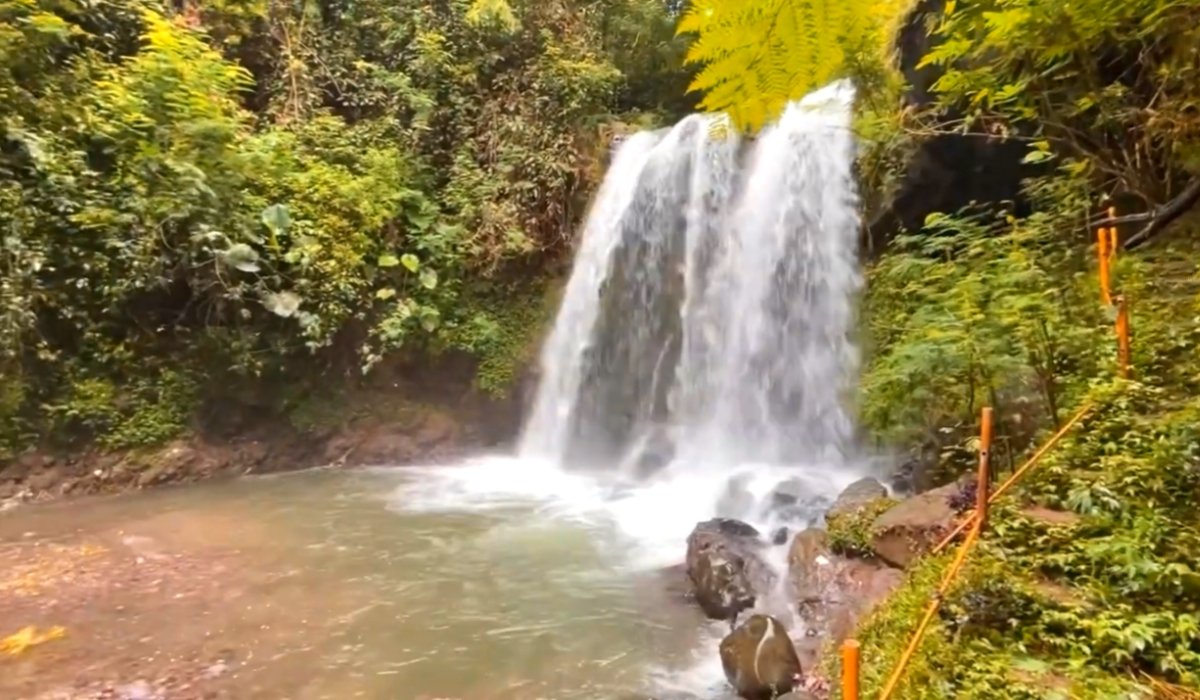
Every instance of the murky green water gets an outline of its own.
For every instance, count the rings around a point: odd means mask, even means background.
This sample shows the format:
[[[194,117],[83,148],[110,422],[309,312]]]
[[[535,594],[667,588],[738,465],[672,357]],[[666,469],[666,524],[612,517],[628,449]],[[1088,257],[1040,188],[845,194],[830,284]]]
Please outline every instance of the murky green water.
[[[229,659],[194,684],[220,698],[387,698],[552,699],[615,698],[647,690],[653,673],[694,666],[702,622],[697,611],[668,589],[661,574],[628,566],[628,542],[606,525],[556,515],[532,502],[461,512],[412,512],[396,489],[419,475],[399,469],[307,472],[25,508],[0,515],[0,543],[30,548],[92,541],[127,560],[111,581],[94,582],[80,600],[71,600],[71,582],[56,583],[22,601],[4,627],[63,623],[69,636],[29,651],[0,676],[0,697],[35,697],[61,686],[103,679],[115,684],[170,671],[171,663],[209,664],[216,658]],[[97,563],[82,562],[76,580]]]

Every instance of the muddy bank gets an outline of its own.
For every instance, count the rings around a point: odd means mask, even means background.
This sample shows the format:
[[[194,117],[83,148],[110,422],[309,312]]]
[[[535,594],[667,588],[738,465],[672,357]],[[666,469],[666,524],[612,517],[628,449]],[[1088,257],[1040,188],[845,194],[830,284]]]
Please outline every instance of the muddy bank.
[[[475,366],[469,358],[447,355],[436,364],[397,361],[379,368],[368,377],[315,393],[282,409],[239,401],[218,401],[207,407],[188,433],[166,444],[150,448],[110,451],[89,447],[69,449],[44,447],[32,449],[13,459],[0,462],[0,509],[27,502],[44,502],[67,496],[115,493],[226,476],[273,473],[322,466],[367,466],[449,462],[476,451],[503,448],[516,438],[530,380],[520,381],[504,397],[489,396],[475,387]]]

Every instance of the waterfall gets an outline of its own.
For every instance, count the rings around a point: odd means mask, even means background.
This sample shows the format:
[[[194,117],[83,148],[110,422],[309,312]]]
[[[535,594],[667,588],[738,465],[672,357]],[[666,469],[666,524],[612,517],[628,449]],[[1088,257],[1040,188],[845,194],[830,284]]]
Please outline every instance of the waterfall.
[[[588,216],[573,269],[554,327],[541,355],[541,381],[519,445],[520,456],[550,461],[567,468],[625,468],[640,473],[668,465],[682,469],[723,468],[749,464],[828,464],[846,460],[854,429],[846,397],[857,369],[857,352],[851,339],[853,299],[861,283],[855,258],[859,223],[852,171],[854,143],[849,130],[851,87],[839,82],[787,107],[781,118],[752,142],[740,140],[722,117],[692,115],[665,132],[639,133],[621,144]]]

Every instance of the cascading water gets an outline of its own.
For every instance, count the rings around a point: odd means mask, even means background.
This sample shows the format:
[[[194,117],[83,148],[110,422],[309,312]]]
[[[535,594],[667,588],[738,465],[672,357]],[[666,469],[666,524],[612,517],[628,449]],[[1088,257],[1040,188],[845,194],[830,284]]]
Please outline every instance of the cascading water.
[[[541,356],[543,378],[520,445],[520,454],[570,467],[626,464],[726,470],[740,465],[839,464],[845,459],[853,434],[844,394],[856,369],[856,351],[850,339],[853,296],[860,283],[855,260],[858,220],[851,167],[854,144],[848,128],[850,87],[838,83],[790,106],[777,124],[751,144],[741,144],[720,118],[688,117],[664,135],[641,133],[621,145],[585,228],[578,258],[553,330]]]
[[[399,499],[407,510],[494,510],[499,514],[533,506],[536,519],[520,523],[541,533],[563,528],[586,527],[614,569],[636,576],[682,561],[686,538],[698,522],[717,516],[741,518],[767,531],[782,522],[802,527],[819,517],[825,502],[864,472],[853,449],[853,424],[845,397],[857,370],[857,352],[851,340],[854,297],[860,285],[855,254],[859,224],[851,167],[854,145],[849,129],[850,85],[837,83],[789,107],[778,122],[752,141],[740,140],[720,117],[690,116],[669,130],[634,135],[621,144],[590,212],[556,320],[541,354],[541,381],[514,457],[485,457],[454,468],[431,469],[404,489]],[[701,629],[704,640],[684,668],[664,664],[657,686],[707,697],[724,682],[714,647],[727,626]],[[798,632],[781,575],[778,590],[759,596],[758,606]],[[772,566],[783,569],[787,546],[772,549]]]

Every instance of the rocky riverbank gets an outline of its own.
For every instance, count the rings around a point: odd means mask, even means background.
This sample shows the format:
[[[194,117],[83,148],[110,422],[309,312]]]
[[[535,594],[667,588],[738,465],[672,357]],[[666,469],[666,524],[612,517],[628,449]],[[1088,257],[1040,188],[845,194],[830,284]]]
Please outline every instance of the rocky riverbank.
[[[821,660],[854,633],[857,624],[903,582],[905,568],[951,530],[974,484],[963,480],[902,500],[891,498],[885,486],[873,479],[864,479],[847,487],[820,519],[826,527],[810,526],[791,536],[784,572],[770,566],[768,548],[779,545],[779,532],[768,538],[751,526],[738,520],[720,518],[698,523],[687,542],[686,570],[696,602],[710,619],[729,621],[731,630],[718,649],[727,681],[740,697],[752,700],[779,698],[818,700],[828,696],[830,680],[821,674]]]
[[[382,367],[366,382],[309,399],[286,412],[253,411],[243,406],[217,411],[218,415],[164,446],[107,451],[93,445],[73,449],[45,447],[32,448],[13,459],[0,462],[0,510],[21,503],[51,501],[61,497],[114,493],[237,475],[273,473],[322,466],[340,467],[449,462],[477,450],[494,449],[511,441],[519,429],[521,390],[515,386],[509,397],[495,398],[481,392],[473,385],[474,369],[470,362],[445,360],[441,365]]]

